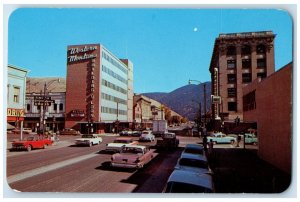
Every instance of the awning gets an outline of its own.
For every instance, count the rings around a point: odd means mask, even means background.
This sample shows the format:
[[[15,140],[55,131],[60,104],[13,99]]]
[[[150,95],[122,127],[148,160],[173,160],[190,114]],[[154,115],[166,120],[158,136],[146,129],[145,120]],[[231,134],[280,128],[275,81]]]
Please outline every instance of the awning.
[[[7,123],[7,130],[11,130],[15,129],[15,126],[11,125],[12,124]]]

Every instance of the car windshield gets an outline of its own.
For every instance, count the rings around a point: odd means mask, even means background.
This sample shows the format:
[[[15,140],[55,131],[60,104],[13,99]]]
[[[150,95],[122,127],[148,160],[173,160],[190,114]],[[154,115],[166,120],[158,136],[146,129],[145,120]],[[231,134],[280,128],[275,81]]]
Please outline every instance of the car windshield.
[[[201,168],[208,168],[207,162],[205,161],[193,159],[191,159],[183,158],[179,160],[179,165],[184,166],[196,167]]]
[[[134,154],[143,153],[141,148],[131,147],[125,147],[123,148],[121,153],[133,153]]]
[[[211,193],[212,191],[211,189],[197,185],[184,183],[178,182],[168,182],[166,190],[166,193]]]
[[[203,155],[203,149],[189,148],[187,148],[183,151],[186,153],[199,154]]]
[[[116,139],[115,141],[114,139],[114,143],[125,143],[125,144],[133,142],[130,140],[126,140]]]
[[[93,138],[93,135],[82,135],[82,138]]]

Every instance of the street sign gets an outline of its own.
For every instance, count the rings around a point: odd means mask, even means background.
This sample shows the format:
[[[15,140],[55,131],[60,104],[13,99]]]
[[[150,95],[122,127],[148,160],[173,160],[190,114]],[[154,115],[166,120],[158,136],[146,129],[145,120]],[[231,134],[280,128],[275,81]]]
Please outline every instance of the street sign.
[[[39,101],[42,100],[40,101],[47,100],[51,100],[51,97],[49,96],[34,96],[34,101]]]
[[[221,104],[221,97],[220,96],[212,95],[211,94],[212,103],[215,104]]]
[[[51,106],[51,103],[55,103],[55,100],[34,100],[34,105],[37,106]]]

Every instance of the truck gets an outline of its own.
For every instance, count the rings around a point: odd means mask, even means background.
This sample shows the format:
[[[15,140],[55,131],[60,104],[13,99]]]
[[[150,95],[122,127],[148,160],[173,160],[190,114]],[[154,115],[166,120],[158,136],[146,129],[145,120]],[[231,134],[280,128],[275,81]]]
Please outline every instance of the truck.
[[[161,138],[157,139],[156,147],[158,148],[165,149],[173,149],[178,147],[179,143],[179,139],[176,138],[176,134],[174,133],[167,132],[163,134]]]
[[[167,132],[168,132],[167,127],[167,121],[165,120],[153,120],[153,127],[152,131],[155,136],[157,137],[162,135]]]

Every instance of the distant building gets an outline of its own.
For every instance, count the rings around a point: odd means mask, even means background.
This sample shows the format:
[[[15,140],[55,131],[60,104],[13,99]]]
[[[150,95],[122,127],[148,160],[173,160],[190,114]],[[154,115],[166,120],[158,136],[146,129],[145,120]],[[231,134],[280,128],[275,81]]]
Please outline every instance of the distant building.
[[[135,128],[148,128],[152,127],[152,119],[151,102],[150,98],[147,97],[143,95],[134,95],[133,100],[134,111],[133,116],[134,121],[135,125]]]
[[[18,67],[12,65],[8,65],[7,71],[8,69],[7,91],[7,123],[15,127],[20,128],[23,124],[24,119],[25,115],[24,110],[25,112],[25,104],[26,82],[26,78],[28,71],[28,70]]]
[[[131,96],[133,95],[133,64],[127,59],[120,60],[107,49],[103,46],[99,44],[86,44],[82,45],[74,45],[68,46],[67,55],[66,110],[65,127],[78,129],[83,133],[93,132],[96,133],[110,132],[113,128],[124,127],[129,127],[132,117],[133,109]]]
[[[44,116],[45,130],[46,131],[52,130],[50,131],[56,132],[64,128],[65,118],[65,102],[66,86],[66,82],[65,78],[39,78],[34,78],[28,77],[26,84],[26,105],[25,112],[26,116],[24,125],[25,127],[33,129],[33,131],[42,130],[43,122],[43,118]],[[48,105],[50,106],[45,105],[45,112],[43,109],[43,102],[37,102],[37,98],[42,98],[43,96],[47,97],[53,102]]]
[[[243,112],[245,121],[253,121],[257,123],[257,130],[259,146],[258,155],[263,159],[274,165],[289,174],[291,174],[291,169],[292,149],[291,145],[292,139],[292,70],[293,64],[291,62],[265,79],[263,81],[259,78],[243,88]]]
[[[212,118],[216,120],[220,120],[232,122],[235,118],[239,117],[242,122],[243,120],[243,95],[242,88],[258,78],[263,79],[274,73],[274,40],[275,36],[272,31],[264,31],[260,32],[247,32],[243,33],[221,34],[216,38],[209,70],[211,74],[212,88]]]

